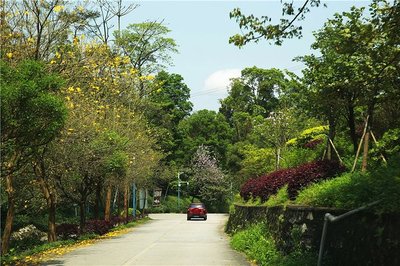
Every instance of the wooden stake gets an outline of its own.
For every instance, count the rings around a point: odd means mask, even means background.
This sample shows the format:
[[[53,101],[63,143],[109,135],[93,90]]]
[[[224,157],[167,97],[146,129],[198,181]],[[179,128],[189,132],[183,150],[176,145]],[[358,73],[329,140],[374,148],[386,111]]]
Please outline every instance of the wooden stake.
[[[341,164],[343,164],[343,161],[342,161],[338,152],[334,144],[330,138],[328,136],[328,139],[336,154]]]
[[[352,171],[350,172],[354,172],[356,165],[359,155],[361,148],[366,132],[367,129],[369,116],[367,116],[366,121],[364,128],[362,138],[361,136],[360,142],[358,146],[357,153],[356,151],[356,156],[353,164]]]
[[[376,146],[378,146],[378,143],[375,136],[371,130],[370,133]],[[387,162],[383,154],[381,153],[380,155],[385,164],[387,164]]]

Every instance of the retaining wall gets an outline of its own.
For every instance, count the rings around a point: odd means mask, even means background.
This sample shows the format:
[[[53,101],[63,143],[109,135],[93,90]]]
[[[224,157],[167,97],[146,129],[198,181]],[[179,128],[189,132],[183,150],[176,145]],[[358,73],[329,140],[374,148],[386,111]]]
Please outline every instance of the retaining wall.
[[[330,223],[328,227],[328,231],[325,246],[325,261],[330,261],[334,265],[375,265],[379,266],[390,265],[400,265],[400,214],[383,214],[379,215],[366,211],[364,211],[348,217],[334,224]],[[285,253],[291,251],[295,245],[300,245],[301,247],[313,250],[318,254],[325,213],[329,212],[334,215],[340,215],[347,211],[329,208],[316,208],[300,206],[278,206],[274,207],[254,206],[245,206],[235,205],[234,213],[231,213],[228,221],[226,230],[230,233],[245,228],[251,224],[262,222],[266,223],[277,244],[278,249]]]

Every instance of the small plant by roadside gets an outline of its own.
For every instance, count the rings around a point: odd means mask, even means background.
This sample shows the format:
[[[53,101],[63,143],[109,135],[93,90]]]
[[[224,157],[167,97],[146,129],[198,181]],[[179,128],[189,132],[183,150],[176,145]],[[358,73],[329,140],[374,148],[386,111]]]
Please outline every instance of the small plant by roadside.
[[[315,254],[298,249],[296,249],[290,253],[285,255],[277,249],[275,242],[265,224],[260,223],[251,226],[234,234],[231,239],[231,245],[233,248],[246,254],[248,258],[258,265],[265,266],[300,266],[317,265],[317,256]]]
[[[24,250],[29,249],[35,246],[35,245],[39,245],[42,244],[47,241],[47,234],[39,230],[33,225],[29,225],[25,227],[24,227],[13,233],[12,232],[11,239],[11,245],[17,250]]]

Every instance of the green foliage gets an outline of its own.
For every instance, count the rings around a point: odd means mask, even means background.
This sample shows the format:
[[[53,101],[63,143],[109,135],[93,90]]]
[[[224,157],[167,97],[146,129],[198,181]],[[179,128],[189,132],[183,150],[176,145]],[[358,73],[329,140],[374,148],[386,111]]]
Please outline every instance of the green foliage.
[[[236,46],[241,47],[250,42],[257,42],[262,39],[272,42],[277,45],[281,45],[284,39],[289,38],[302,38],[302,26],[296,25],[296,22],[305,18],[305,13],[309,12],[311,7],[319,6],[321,0],[310,0],[312,1],[307,1],[303,4],[296,7],[296,3],[292,1],[282,1],[282,16],[279,21],[279,23],[274,24],[271,17],[264,15],[260,17],[257,17],[253,15],[244,15],[241,10],[237,8],[230,12],[230,19],[234,18],[239,25],[239,26],[243,34],[235,34],[229,38],[229,43],[232,43]]]
[[[189,165],[194,154],[199,146],[203,145],[209,147],[216,157],[221,163],[223,165],[225,156],[229,142],[231,144],[232,136],[232,130],[223,115],[214,111],[208,110],[201,110],[194,113],[180,122],[179,127],[179,131],[183,136],[183,142],[180,149],[180,154],[183,159],[182,165]]]
[[[197,198],[190,197],[186,196],[181,196],[179,200],[179,209],[178,206],[178,200],[177,196],[175,196],[167,195],[165,202],[162,197],[160,206],[156,207],[151,207],[148,212],[155,213],[186,213],[188,206],[193,202],[199,202],[201,201]]]
[[[66,109],[61,99],[60,99],[51,94],[58,89],[62,84],[62,80],[58,77],[46,71],[43,64],[33,61],[23,61],[14,68],[2,61],[0,62],[1,104],[2,149],[2,156],[5,148],[9,151],[11,145],[17,146],[21,149],[27,149],[33,146],[38,146],[46,144],[52,140],[59,132],[63,126],[66,116]]]
[[[290,147],[283,152],[282,154],[281,167],[284,168],[289,168],[298,166],[305,163],[321,159],[323,152],[324,147],[323,145],[319,145],[315,150],[303,148]]]
[[[163,64],[171,64],[171,58],[169,53],[175,53],[177,52],[175,40],[171,38],[167,37],[167,35],[170,31],[167,27],[160,22],[153,21],[127,25],[127,28],[119,32],[117,30],[114,34],[116,40],[116,44],[124,50],[124,51],[130,58],[134,68],[138,70],[140,75],[146,75],[155,71],[164,68]],[[142,90],[141,96],[145,95]]]
[[[252,145],[247,145],[243,148],[242,153],[244,158],[240,163],[241,169],[238,173],[246,180],[251,177],[258,176],[273,171],[275,168],[275,157],[274,150],[270,148],[258,148]]]
[[[279,254],[276,248],[273,240],[271,236],[266,229],[264,224],[251,225],[247,230],[240,231],[233,235],[231,242],[231,246],[235,249],[239,251],[244,252],[250,259],[255,261],[259,265],[270,265],[274,262],[279,258]]]
[[[288,191],[288,187],[286,184],[285,186],[279,189],[275,195],[270,196],[266,202],[263,204],[269,207],[286,204],[290,201]]]
[[[302,251],[297,249],[290,253],[285,255],[278,251],[274,240],[265,224],[259,223],[251,226],[234,234],[231,240],[231,246],[235,249],[244,253],[258,265],[289,266],[301,266],[316,265],[316,257],[314,254]]]
[[[287,145],[292,146],[302,147],[308,142],[314,140],[321,139],[325,139],[328,132],[329,127],[327,126],[319,126],[315,127],[306,129],[301,132],[299,137],[291,139],[287,141]]]
[[[394,161],[392,165],[367,173],[362,173],[358,172],[352,173],[348,173],[330,180],[323,181],[319,183],[314,184],[300,192],[295,201],[296,204],[329,207],[333,207],[347,209],[352,209],[360,207],[368,203],[378,200],[383,201],[373,208],[379,212],[400,212],[400,168],[397,162]]]
[[[396,129],[391,129],[384,133],[383,137],[379,140],[376,147],[372,149],[371,150],[372,155],[375,161],[376,160],[381,160],[380,155],[383,154],[384,156],[391,157],[400,154],[400,128],[394,128]]]

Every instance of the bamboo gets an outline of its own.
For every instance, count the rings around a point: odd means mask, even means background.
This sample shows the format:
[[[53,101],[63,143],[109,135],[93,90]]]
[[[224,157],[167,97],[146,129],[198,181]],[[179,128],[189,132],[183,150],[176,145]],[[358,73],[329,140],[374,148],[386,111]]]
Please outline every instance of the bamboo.
[[[366,121],[364,128],[362,137],[361,137],[360,141],[356,154],[355,158],[351,172],[354,172],[356,165],[359,155],[361,148],[366,132],[367,129],[369,116],[367,116]]]

